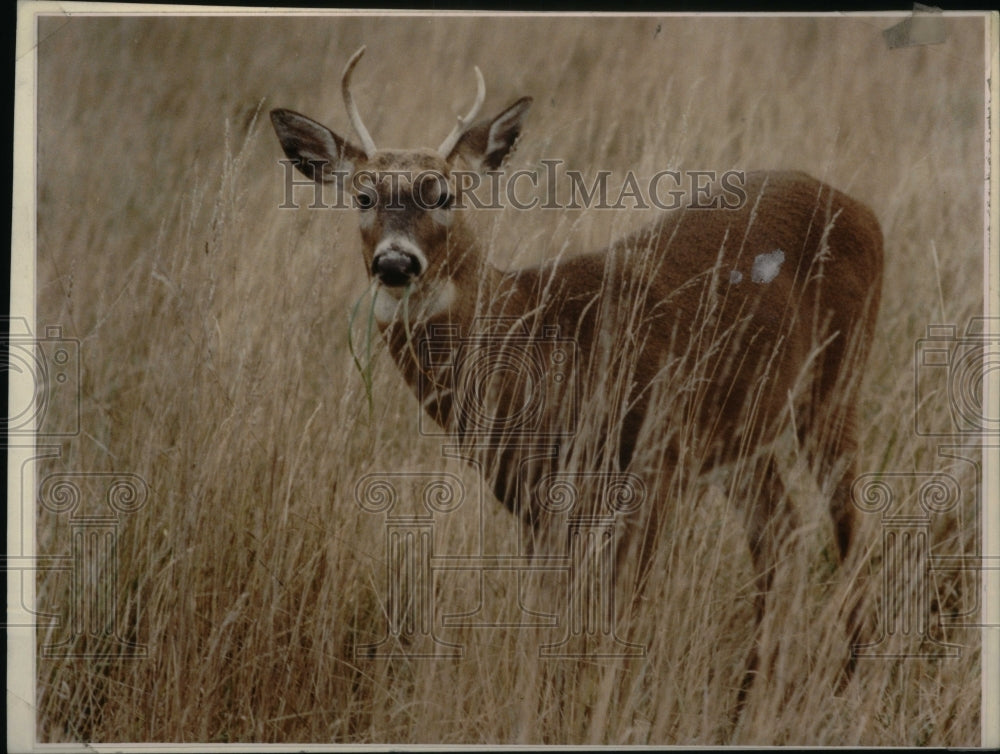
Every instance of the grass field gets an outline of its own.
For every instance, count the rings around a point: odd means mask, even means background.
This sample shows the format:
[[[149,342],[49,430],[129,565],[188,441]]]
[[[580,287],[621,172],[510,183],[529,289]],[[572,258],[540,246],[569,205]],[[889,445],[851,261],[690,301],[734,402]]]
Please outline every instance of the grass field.
[[[982,311],[984,131],[983,20],[948,17],[945,44],[889,50],[881,35],[890,18],[523,18],[513,17],[113,18],[51,16],[39,20],[37,104],[38,328],[56,324],[81,346],[80,430],[40,472],[134,473],[148,484],[149,500],[117,523],[116,625],[121,636],[146,647],[144,659],[105,647],[66,623],[75,594],[67,571],[42,572],[37,583],[38,607],[64,618],[38,629],[40,646],[67,640],[83,657],[37,660],[38,741],[431,743],[977,745],[980,720],[980,653],[976,631],[936,626],[956,610],[975,623],[976,582],[971,573],[933,573],[928,633],[961,648],[957,656],[863,659],[847,687],[834,688],[844,652],[827,522],[802,482],[802,525],[776,576],[776,599],[761,632],[776,661],[754,685],[738,723],[729,718],[753,633],[751,568],[738,517],[711,484],[669,502],[671,536],[655,560],[657,576],[632,618],[628,637],[646,647],[640,658],[541,659],[538,648],[561,638],[557,628],[434,626],[439,639],[465,647],[463,658],[357,658],[354,649],[386,634],[386,518],[358,506],[354,489],[367,473],[451,473],[468,492],[468,503],[434,521],[438,554],[507,553],[516,547],[517,523],[488,496],[479,504],[477,475],[441,454],[440,439],[418,434],[418,405],[387,354],[375,345],[370,402],[348,348],[348,317],[367,286],[354,213],[333,210],[283,209],[282,153],[266,116],[273,107],[294,108],[349,134],[340,96],[340,69],[362,42],[369,50],[355,75],[355,96],[379,145],[435,147],[474,94],[473,64],[485,73],[489,115],[523,94],[536,99],[510,167],[537,169],[542,159],[562,159],[567,169],[650,175],[659,170],[802,169],[871,205],[887,239],[885,287],[861,404],[861,471],[894,473],[895,515],[920,516],[921,485],[934,473],[949,474],[960,487],[958,506],[929,517],[933,553],[970,554],[978,542],[975,462],[937,453],[942,439],[914,431],[914,348],[930,323],[965,324]],[[596,247],[652,219],[650,211],[524,211],[483,210],[476,220],[501,267]],[[441,570],[434,579],[437,616],[469,612],[481,595],[494,625],[523,603],[538,610],[544,591],[523,590],[504,575]],[[944,434],[954,426],[946,368],[921,373],[922,422]],[[39,553],[70,553],[72,520],[38,508]],[[883,516],[864,519],[858,569],[880,572]],[[890,651],[907,654],[914,636],[899,633]]]

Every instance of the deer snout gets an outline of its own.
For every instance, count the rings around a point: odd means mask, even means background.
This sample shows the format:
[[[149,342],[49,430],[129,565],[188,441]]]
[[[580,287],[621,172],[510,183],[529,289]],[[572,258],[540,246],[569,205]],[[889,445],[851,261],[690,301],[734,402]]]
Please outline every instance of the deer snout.
[[[401,287],[412,281],[421,271],[420,261],[416,255],[398,246],[391,246],[375,254],[372,264],[372,274],[384,285],[391,287]]]

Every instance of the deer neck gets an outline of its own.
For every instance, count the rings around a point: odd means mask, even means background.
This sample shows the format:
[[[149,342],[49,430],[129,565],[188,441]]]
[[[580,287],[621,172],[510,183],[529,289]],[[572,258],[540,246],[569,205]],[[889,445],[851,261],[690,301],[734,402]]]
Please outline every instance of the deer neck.
[[[523,287],[519,282],[525,271],[505,272],[490,264],[474,235],[456,219],[449,231],[444,264],[408,292],[396,292],[376,288],[376,317],[394,360],[426,412],[442,427],[450,427],[455,369],[465,339],[480,336],[494,318],[504,317],[507,312],[524,312]]]

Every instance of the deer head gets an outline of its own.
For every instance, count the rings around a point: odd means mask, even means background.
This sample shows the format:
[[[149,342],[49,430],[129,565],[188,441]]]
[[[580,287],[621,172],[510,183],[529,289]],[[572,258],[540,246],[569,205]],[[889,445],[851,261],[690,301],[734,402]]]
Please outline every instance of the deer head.
[[[285,153],[301,173],[320,183],[338,182],[351,190],[359,214],[364,260],[382,298],[376,313],[385,322],[407,285],[430,317],[450,307],[456,298],[454,289],[466,269],[479,262],[475,242],[457,217],[463,210],[453,202],[458,189],[453,170],[497,170],[514,145],[532,99],[520,98],[494,118],[474,122],[485,99],[485,84],[479,68],[475,68],[478,86],[475,102],[437,149],[396,150],[378,149],[360,115],[351,92],[351,76],[366,47],[361,47],[347,63],[341,82],[346,111],[360,142],[360,147],[317,122],[291,110],[277,109],[271,112],[272,123]]]

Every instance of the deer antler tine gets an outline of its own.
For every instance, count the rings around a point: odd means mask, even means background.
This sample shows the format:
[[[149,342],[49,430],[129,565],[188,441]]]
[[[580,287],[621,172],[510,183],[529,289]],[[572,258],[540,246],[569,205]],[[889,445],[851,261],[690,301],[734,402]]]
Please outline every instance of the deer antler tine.
[[[474,69],[477,77],[477,95],[473,106],[465,116],[458,116],[457,124],[438,149],[439,153],[446,159],[468,127],[476,117],[485,99],[485,82],[482,73],[477,65]]]
[[[354,67],[366,51],[366,46],[363,45],[355,52],[346,65],[342,78],[342,92],[345,105],[348,115],[354,128],[362,143],[361,145],[366,155],[370,158],[376,153],[377,149],[368,131],[363,122],[350,90],[350,81]]]
[[[473,106],[464,119],[467,126],[478,114],[485,100],[486,91],[484,78],[478,66],[474,66],[474,70],[477,78],[477,96]]]

